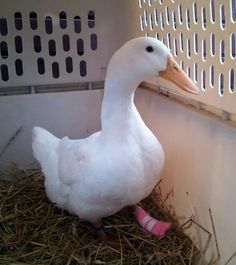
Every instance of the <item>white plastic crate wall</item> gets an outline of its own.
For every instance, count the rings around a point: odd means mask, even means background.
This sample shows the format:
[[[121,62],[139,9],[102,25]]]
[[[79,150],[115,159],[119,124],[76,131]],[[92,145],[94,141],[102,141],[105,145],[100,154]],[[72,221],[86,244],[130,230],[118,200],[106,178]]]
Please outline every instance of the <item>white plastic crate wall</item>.
[[[5,86],[12,86],[27,85],[27,77],[28,79],[28,84],[42,84],[42,79],[47,79],[49,84],[56,81],[70,82],[76,79],[78,82],[78,75],[82,80],[87,74],[87,65],[90,61],[86,59],[86,53],[92,51],[96,52],[98,46],[96,28],[96,15],[93,9],[85,11],[81,9],[73,12],[67,12],[63,9],[47,14],[47,10],[41,10],[35,5],[28,13],[26,9],[15,9],[14,13],[4,9],[6,15],[1,14],[0,19],[0,33],[1,39],[0,46],[1,66],[0,64],[1,72],[0,85]],[[86,31],[86,36],[82,33]]]
[[[0,91],[9,91],[5,88],[15,88],[16,91],[21,89],[22,86],[33,86],[67,84],[83,82],[91,82],[104,80],[107,65],[112,54],[116,50],[127,40],[134,36],[133,27],[128,24],[129,20],[138,22],[138,19],[127,16],[127,14],[133,6],[138,6],[136,2],[132,1],[127,1],[122,5],[118,2],[106,0],[96,1],[97,0],[84,1],[70,0],[66,2],[64,0],[36,1],[30,1],[24,0],[18,1],[10,0],[1,2],[0,17]],[[123,17],[113,15],[117,12],[123,14]],[[117,34],[119,28],[122,28],[122,33]]]
[[[203,102],[214,106],[232,113],[236,113],[236,80],[236,28],[236,0],[219,1],[211,0],[188,1],[174,0],[169,1],[161,0],[138,0],[140,9],[140,26],[142,31],[147,35],[155,37],[163,41],[171,50],[173,54],[177,59],[182,67],[187,73],[198,85],[203,91],[198,99]]]

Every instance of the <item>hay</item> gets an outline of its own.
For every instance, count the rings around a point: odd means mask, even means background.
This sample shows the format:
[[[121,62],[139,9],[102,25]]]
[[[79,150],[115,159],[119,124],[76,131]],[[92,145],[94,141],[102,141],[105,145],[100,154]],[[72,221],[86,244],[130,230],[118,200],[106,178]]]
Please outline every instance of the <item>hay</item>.
[[[43,177],[41,171],[25,171],[15,168],[6,174],[15,177],[15,182],[0,180],[0,264],[8,265],[52,264],[50,265],[97,264],[158,264],[162,265],[172,264],[176,265],[181,264],[187,265],[196,264],[199,259],[199,253],[191,240],[183,233],[183,229],[178,225],[178,221],[173,217],[173,213],[164,211],[163,208],[156,204],[158,193],[154,193],[141,203],[147,211],[155,217],[174,221],[176,228],[171,231],[164,238],[156,238],[143,231],[139,227],[134,221],[133,213],[129,209],[125,209],[115,215],[104,220],[105,226],[110,226],[116,228],[121,242],[125,241],[130,247],[129,251],[124,251],[121,244],[120,250],[113,249],[100,242],[96,237],[93,228],[89,223],[67,213],[57,208],[46,199],[43,183]]]

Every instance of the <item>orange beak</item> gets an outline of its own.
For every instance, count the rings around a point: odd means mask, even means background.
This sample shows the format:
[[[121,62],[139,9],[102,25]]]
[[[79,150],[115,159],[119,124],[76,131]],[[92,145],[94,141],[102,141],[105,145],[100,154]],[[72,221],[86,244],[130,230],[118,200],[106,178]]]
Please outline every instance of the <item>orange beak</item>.
[[[190,93],[197,94],[199,93],[199,89],[195,84],[187,75],[182,69],[173,57],[174,56],[170,55],[168,57],[167,67],[166,70],[160,72],[159,75],[160,76],[165,79],[172,82],[185,91],[189,92]]]

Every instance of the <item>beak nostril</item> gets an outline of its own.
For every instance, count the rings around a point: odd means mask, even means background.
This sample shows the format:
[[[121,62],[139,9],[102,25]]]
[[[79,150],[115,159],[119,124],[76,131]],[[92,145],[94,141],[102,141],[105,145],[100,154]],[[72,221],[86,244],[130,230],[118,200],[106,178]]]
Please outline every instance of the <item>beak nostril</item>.
[[[178,67],[174,62],[173,66],[174,70],[179,71],[179,68]]]

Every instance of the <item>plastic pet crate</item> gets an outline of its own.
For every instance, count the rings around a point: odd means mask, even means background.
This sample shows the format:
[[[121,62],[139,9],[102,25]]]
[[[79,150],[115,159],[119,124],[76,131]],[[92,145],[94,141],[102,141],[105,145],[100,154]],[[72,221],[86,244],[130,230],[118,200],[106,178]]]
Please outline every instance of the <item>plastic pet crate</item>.
[[[192,80],[197,83],[201,91],[197,97],[178,90],[176,86],[160,78],[155,80],[146,80],[136,92],[136,104],[145,122],[158,137],[165,150],[166,162],[163,174],[162,190],[164,194],[173,188],[175,194],[166,202],[173,205],[178,215],[188,217],[197,212],[199,222],[213,235],[217,236],[217,245],[213,239],[209,252],[216,257],[220,253],[219,264],[225,264],[236,249],[236,231],[235,226],[236,212],[235,201],[236,175],[235,171],[236,159],[236,35],[236,0],[201,0],[197,1],[165,0],[128,0],[124,1],[106,0],[67,0],[17,1],[9,0],[0,2],[0,167],[5,167],[14,162],[23,167],[30,167],[33,160],[31,149],[31,128],[38,124],[60,137],[67,135],[71,138],[79,138],[87,136],[100,128],[100,114],[104,80],[108,63],[113,53],[129,39],[139,36],[151,36],[159,39],[167,45],[176,59]],[[214,218],[215,233],[212,225],[209,208]],[[233,256],[229,264],[236,264],[236,260]],[[203,236],[200,241],[207,241]],[[195,234],[194,228],[192,234],[193,238]]]

